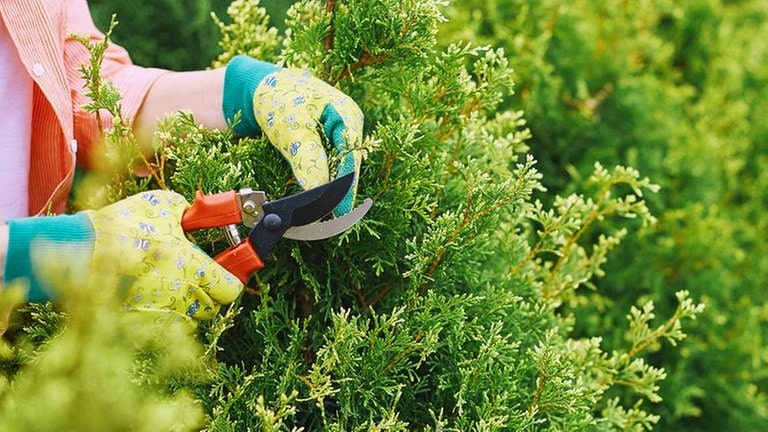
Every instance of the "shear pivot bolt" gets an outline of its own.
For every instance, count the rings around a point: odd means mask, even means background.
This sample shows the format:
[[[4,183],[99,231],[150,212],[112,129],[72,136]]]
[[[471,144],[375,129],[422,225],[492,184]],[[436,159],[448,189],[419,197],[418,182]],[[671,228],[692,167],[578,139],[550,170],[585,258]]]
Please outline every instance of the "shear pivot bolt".
[[[270,231],[278,231],[282,225],[282,221],[279,215],[271,213],[265,216],[263,221],[266,229]]]

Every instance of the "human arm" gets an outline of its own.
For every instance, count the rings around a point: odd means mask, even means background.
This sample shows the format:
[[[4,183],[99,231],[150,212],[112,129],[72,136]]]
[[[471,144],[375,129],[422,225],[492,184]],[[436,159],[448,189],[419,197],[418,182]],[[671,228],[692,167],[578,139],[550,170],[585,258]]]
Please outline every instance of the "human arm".
[[[338,152],[337,177],[352,173],[359,174],[360,162],[359,144],[362,138],[363,115],[354,101],[337,89],[303,71],[291,70],[244,56],[237,56],[225,68],[207,71],[172,73],[161,76],[151,87],[137,115],[135,126],[140,141],[147,149],[157,124],[165,115],[183,109],[193,113],[197,121],[209,128],[225,128],[241,113],[240,120],[233,130],[240,135],[252,135],[264,133],[289,162],[299,185],[308,189],[330,181],[329,163],[324,144],[324,134],[329,145]],[[357,180],[355,186],[336,210],[338,216],[352,210]]]
[[[123,113],[127,120],[134,120],[133,125],[143,149],[148,149],[156,124],[166,115],[182,109],[191,111],[197,120],[209,128],[224,128],[239,112],[242,116],[234,131],[240,135],[265,134],[287,159],[300,185],[306,189],[329,181],[329,162],[324,146],[323,132],[336,152],[337,177],[353,172],[359,173],[361,159],[359,149],[363,126],[362,112],[352,99],[337,89],[303,71],[292,70],[238,55],[223,69],[210,71],[174,72],[140,68],[131,64],[126,52],[117,45],[111,44],[105,54],[102,70],[103,77],[112,81],[121,93]],[[84,84],[77,72],[67,71],[73,93],[76,132],[81,131],[78,141],[85,137],[84,151],[88,151],[101,132],[93,114],[82,112],[81,106],[86,102],[83,92]],[[69,29],[73,32],[90,35],[92,40],[100,40],[104,37],[94,26],[84,0],[67,0]],[[85,48],[74,40],[66,43],[68,56],[76,57],[68,64],[80,64],[87,60],[89,54]],[[350,193],[334,212],[338,215],[351,211],[357,186],[357,177]],[[89,159],[87,154],[78,156],[78,160]]]
[[[134,127],[137,138],[145,149],[150,144],[156,127],[159,121],[168,114],[182,110],[192,112],[198,122],[211,129],[223,129],[227,126],[221,106],[225,69],[183,72],[173,72],[160,76],[150,88],[135,118]]]

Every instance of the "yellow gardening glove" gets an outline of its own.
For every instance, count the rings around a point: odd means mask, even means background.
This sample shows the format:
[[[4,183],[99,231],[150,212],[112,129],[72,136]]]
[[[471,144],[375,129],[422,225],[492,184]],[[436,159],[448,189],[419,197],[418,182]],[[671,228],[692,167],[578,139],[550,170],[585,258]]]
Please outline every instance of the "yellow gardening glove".
[[[328,159],[320,131],[324,133],[328,141],[338,152],[337,178],[352,172],[356,174],[353,187],[333,212],[338,216],[346,214],[353,208],[361,162],[359,149],[363,131],[363,114],[355,102],[341,91],[304,71],[281,68],[272,64],[258,61],[245,56],[237,56],[228,64],[225,76],[223,108],[227,118],[232,120],[237,112],[243,113],[241,121],[233,130],[243,136],[263,132],[288,161],[299,184],[306,189],[316,187],[329,181]]]
[[[49,294],[41,287],[40,280],[50,280],[44,276],[40,278],[33,271],[32,256],[51,256],[56,254],[72,268],[82,268],[93,276],[92,280],[115,281],[114,289],[118,290],[129,310],[148,310],[201,319],[210,319],[217,313],[221,305],[233,302],[243,289],[241,282],[189,241],[183,232],[180,221],[184,212],[190,205],[181,195],[166,190],[141,193],[98,210],[82,212],[74,215],[18,219],[9,222],[10,247],[4,277],[7,281],[22,276],[31,282],[30,301],[46,300]],[[9,274],[9,265],[14,268]]]

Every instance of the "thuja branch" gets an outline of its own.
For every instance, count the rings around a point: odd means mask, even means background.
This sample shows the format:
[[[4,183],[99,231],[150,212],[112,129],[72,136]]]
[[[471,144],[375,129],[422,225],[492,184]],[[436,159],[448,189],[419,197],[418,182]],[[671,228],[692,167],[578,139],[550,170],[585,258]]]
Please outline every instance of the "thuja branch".
[[[683,310],[679,305],[673,315],[673,316],[662,325],[655,330],[644,340],[640,342],[635,342],[630,350],[626,355],[624,359],[625,363],[632,359],[632,358],[669,333],[670,330],[680,321]]]
[[[334,75],[329,71],[325,79],[333,85],[344,79],[348,78],[361,69],[390,60],[390,55],[386,51],[380,54],[373,54],[382,50],[375,47],[362,47],[356,61],[344,67]],[[412,17],[410,20],[402,22],[402,27],[398,35],[394,38],[377,41],[379,46],[398,47],[408,50],[416,50],[413,46],[409,46],[404,41],[417,23],[418,17]],[[323,48],[327,54],[333,50],[336,30],[336,0],[326,0],[325,5],[325,12],[330,15],[330,20],[328,32],[323,40]],[[394,60],[398,59],[396,54]],[[392,52],[393,48],[388,50]]]
[[[438,122],[440,126],[437,142],[445,142],[455,134],[459,133],[454,143],[450,158],[446,165],[446,170],[441,174],[440,184],[444,184],[454,171],[456,167],[456,162],[462,149],[462,130],[458,124],[453,124],[450,129],[445,130],[446,125],[450,123],[449,119],[447,115],[443,115]],[[468,118],[474,112],[480,110],[478,98],[472,97],[463,107],[459,118]],[[442,88],[435,97],[435,102],[437,105],[445,95],[445,92]],[[439,188],[435,191],[436,199],[439,200],[442,194],[443,189]],[[434,218],[434,211],[432,215]]]
[[[473,185],[470,181],[468,184],[467,198],[461,222],[459,223],[443,246],[438,250],[428,268],[425,280],[419,288],[419,294],[423,295],[426,289],[428,282],[433,276],[447,251],[448,245],[452,244],[471,223],[499,209],[508,205],[516,199],[516,193],[512,193],[492,205],[485,208],[475,213],[471,213],[473,202]]]
[[[113,145],[111,157],[118,159],[109,162],[125,165],[116,167],[127,172],[132,176],[134,166],[132,162],[137,156],[160,188],[168,189],[164,178],[165,152],[161,150],[155,155],[161,160],[157,166],[149,161],[140,147],[135,137],[129,121],[123,116],[120,93],[109,80],[104,80],[102,76],[102,66],[106,52],[110,45],[112,32],[118,23],[113,13],[108,30],[105,32],[103,40],[93,43],[88,35],[74,34],[69,35],[86,48],[90,54],[89,62],[80,66],[79,70],[85,82],[86,91],[85,96],[91,100],[82,108],[95,115],[99,130],[107,143]],[[101,115],[102,109],[111,115],[112,123],[112,130],[105,130]]]
[[[536,257],[547,239],[570,217],[575,206],[575,202],[571,202],[564,212],[563,211],[557,221],[550,226],[547,226],[540,236],[539,239],[534,246],[524,258],[513,268],[508,273],[509,276],[514,276],[529,262]]]
[[[610,184],[602,190],[596,203],[593,210],[587,216],[578,231],[573,235],[569,237],[565,245],[562,249],[561,255],[552,269],[542,289],[542,294],[545,299],[551,299],[559,295],[564,290],[560,289],[551,292],[552,284],[556,276],[560,271],[568,258],[570,251],[581,237],[592,224],[596,220],[600,217],[605,215],[601,210],[602,205],[609,194]]]
[[[632,387],[636,387],[643,382],[616,378],[630,366],[633,359],[653,344],[664,338],[668,339],[673,345],[686,337],[681,328],[681,321],[685,318],[694,318],[704,311],[704,304],[696,304],[688,297],[689,293],[685,291],[677,291],[676,296],[679,303],[672,316],[661,325],[652,330],[648,324],[650,320],[654,318],[652,302],[648,302],[640,309],[633,307],[631,313],[628,317],[630,321],[630,332],[632,336],[632,346],[628,352],[615,354],[610,366],[604,369],[607,376],[600,384],[604,386],[617,384]]]
[[[105,32],[104,37],[100,42],[92,43],[89,35],[77,34],[70,34],[71,37],[82,45],[88,50],[90,55],[88,64],[81,64],[79,70],[85,82],[86,92],[86,96],[91,99],[91,102],[85,105],[84,109],[95,114],[100,133],[104,134],[104,128],[100,113],[101,108],[107,111],[114,117],[117,116],[117,122],[122,121],[121,108],[113,99],[106,96],[112,96],[107,87],[104,83],[101,76],[101,69],[105,54],[110,42],[112,33],[118,22],[115,15],[113,14],[107,31]]]

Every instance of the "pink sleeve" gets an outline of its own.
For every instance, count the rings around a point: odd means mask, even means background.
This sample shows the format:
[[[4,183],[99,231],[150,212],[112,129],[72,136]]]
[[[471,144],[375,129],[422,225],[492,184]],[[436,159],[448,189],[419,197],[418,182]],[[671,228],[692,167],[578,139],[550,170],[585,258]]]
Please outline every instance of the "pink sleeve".
[[[125,118],[132,122],[141,106],[148,91],[157,78],[168,71],[160,69],[142,67],[133,65],[127,51],[118,45],[111,44],[106,52],[102,67],[102,76],[112,81],[122,96],[122,111]],[[90,54],[85,47],[67,35],[64,47],[64,60],[73,104],[74,122],[74,133],[79,145],[79,163],[88,165],[92,158],[93,148],[101,139],[96,117],[81,108],[86,102],[84,82],[79,73],[80,65],[89,61]],[[68,32],[89,35],[92,41],[104,40],[104,35],[94,25],[86,0],[66,0],[66,27]],[[111,125],[111,119],[106,113],[101,115],[105,127]]]

